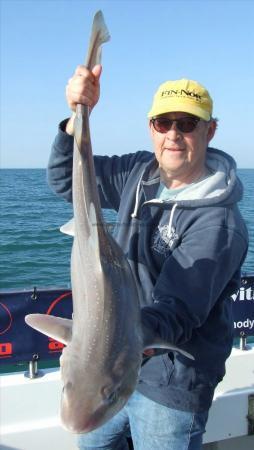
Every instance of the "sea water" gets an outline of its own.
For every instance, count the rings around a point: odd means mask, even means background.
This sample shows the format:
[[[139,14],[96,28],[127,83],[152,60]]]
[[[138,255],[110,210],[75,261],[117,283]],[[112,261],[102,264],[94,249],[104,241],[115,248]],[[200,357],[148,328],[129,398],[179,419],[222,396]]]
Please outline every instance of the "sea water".
[[[72,243],[72,237],[63,234],[58,230],[61,226],[73,217],[72,205],[55,195],[47,185],[45,169],[0,169],[0,209],[1,213],[0,230],[0,246],[1,250],[0,271],[0,288],[5,289],[28,289],[46,287],[70,287],[70,258]],[[238,174],[244,186],[244,197],[240,204],[240,208],[249,230],[250,242],[249,251],[243,267],[243,273],[254,274],[254,207],[253,203],[254,191],[254,169],[240,169]],[[116,219],[114,211],[104,211],[106,221],[113,223]]]

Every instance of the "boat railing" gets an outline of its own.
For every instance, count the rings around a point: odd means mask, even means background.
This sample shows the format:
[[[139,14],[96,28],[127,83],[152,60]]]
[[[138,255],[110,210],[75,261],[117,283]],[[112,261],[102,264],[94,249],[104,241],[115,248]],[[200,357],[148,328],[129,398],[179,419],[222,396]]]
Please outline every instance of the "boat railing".
[[[0,366],[20,363],[25,362],[29,365],[27,375],[32,378],[39,375],[38,366],[38,361],[58,361],[63,348],[63,344],[34,330],[25,323],[24,318],[27,314],[39,313],[68,318],[72,318],[72,294],[70,289],[50,288],[39,288],[35,287],[30,290],[2,290],[0,293]],[[239,345],[242,350],[248,349],[248,340],[250,336],[254,336],[254,275],[244,275],[241,279],[241,284],[239,290],[232,295],[234,330],[235,342]]]

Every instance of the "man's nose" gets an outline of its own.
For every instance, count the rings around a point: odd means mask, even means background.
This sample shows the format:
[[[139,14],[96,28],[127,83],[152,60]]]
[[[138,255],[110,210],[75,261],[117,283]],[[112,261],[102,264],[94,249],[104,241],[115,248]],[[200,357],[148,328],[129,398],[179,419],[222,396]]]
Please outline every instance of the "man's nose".
[[[170,129],[166,134],[166,138],[170,140],[178,140],[181,135],[181,134],[178,129],[177,126],[176,122],[174,121]]]

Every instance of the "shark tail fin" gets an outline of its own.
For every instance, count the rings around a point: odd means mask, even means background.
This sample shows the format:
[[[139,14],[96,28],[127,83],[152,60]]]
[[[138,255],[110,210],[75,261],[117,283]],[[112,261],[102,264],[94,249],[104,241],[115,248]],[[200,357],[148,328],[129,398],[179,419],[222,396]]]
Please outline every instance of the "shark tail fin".
[[[28,325],[46,335],[66,345],[71,341],[72,333],[72,320],[64,318],[51,316],[44,314],[32,314],[25,316],[25,321]]]

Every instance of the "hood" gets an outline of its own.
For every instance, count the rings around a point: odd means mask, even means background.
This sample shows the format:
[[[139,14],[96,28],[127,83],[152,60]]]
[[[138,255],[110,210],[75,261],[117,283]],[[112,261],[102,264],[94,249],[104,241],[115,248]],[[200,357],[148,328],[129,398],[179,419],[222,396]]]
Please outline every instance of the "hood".
[[[200,181],[192,184],[181,191],[172,199],[168,200],[163,200],[156,198],[146,201],[142,204],[174,204],[177,202],[177,207],[186,207],[190,208],[194,207],[217,206],[224,206],[237,203],[242,199],[243,191],[243,187],[241,182],[237,176],[236,162],[231,156],[224,152],[214,148],[208,147],[206,158],[206,165],[209,170],[211,175]],[[132,217],[136,217],[139,206],[140,191],[143,186],[144,191],[153,184],[158,184],[160,180],[157,161],[154,158],[142,174],[138,183],[136,191],[136,199],[135,206]]]
[[[207,148],[206,165],[211,173],[211,175],[197,183],[191,185],[179,193],[176,198],[178,205],[179,205],[183,202],[187,205],[196,207],[200,206],[219,205],[223,206],[236,203],[242,199],[243,191],[243,187],[241,181],[238,179],[236,169],[236,164],[233,158],[229,155],[219,150],[211,148]]]

